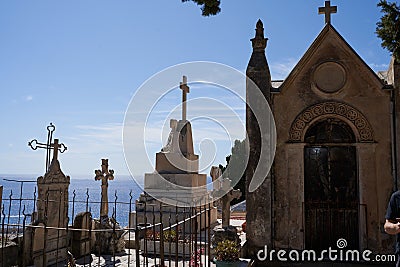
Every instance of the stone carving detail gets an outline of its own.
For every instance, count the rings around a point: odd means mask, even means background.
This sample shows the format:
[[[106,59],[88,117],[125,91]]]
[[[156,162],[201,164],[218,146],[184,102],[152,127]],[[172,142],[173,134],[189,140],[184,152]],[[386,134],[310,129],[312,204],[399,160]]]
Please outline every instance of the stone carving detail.
[[[304,135],[304,131],[308,128],[307,126],[319,116],[328,115],[345,118],[353,124],[355,129],[357,129],[359,138],[358,142],[373,142],[374,138],[373,130],[367,119],[365,117],[360,111],[353,107],[347,104],[338,102],[327,102],[323,103],[319,103],[307,108],[300,114],[296,118],[292,124],[289,134],[290,133],[289,142],[302,142],[302,138]]]

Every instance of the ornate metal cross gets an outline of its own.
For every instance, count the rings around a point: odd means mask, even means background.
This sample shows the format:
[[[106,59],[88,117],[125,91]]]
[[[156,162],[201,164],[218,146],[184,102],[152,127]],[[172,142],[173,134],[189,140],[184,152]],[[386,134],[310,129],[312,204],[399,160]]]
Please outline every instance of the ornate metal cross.
[[[323,7],[319,7],[318,12],[319,10],[318,14],[325,14],[325,22],[326,24],[330,24],[331,22],[331,14],[333,13],[337,13],[337,6],[332,6],[330,5],[330,1],[325,1],[325,6]]]
[[[106,219],[108,218],[108,180],[113,180],[114,178],[114,171],[112,170],[108,170],[108,159],[102,159],[102,166],[101,164],[102,169],[100,170],[95,170],[95,180],[101,180],[102,182],[101,189],[102,189],[101,194],[101,198],[100,217],[102,222]]]
[[[37,150],[38,148],[42,148],[46,149],[46,172],[47,172],[50,165],[51,150],[53,150],[53,159],[57,160],[58,156],[58,151],[63,154],[67,149],[67,148],[63,143],[59,144],[59,140],[58,139],[54,139],[54,143],[52,143],[53,135],[54,130],[55,132],[55,127],[51,122],[50,125],[46,127],[48,132],[47,137],[47,143],[41,143],[36,140],[38,139],[33,139],[32,141],[28,142],[28,146],[30,146],[33,150]]]
[[[187,111],[186,112],[187,107],[186,103],[187,97],[187,93],[189,93],[189,87],[187,85],[187,77],[185,76],[183,76],[183,82],[180,82],[180,88],[182,91],[182,120],[185,121],[186,121],[186,117]]]

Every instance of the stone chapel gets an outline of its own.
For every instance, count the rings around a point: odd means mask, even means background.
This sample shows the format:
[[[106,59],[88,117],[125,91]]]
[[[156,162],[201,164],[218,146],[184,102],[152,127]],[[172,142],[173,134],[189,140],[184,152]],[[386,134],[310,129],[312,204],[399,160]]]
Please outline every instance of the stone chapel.
[[[264,36],[263,23],[259,20],[256,25],[256,36],[251,40],[253,49],[247,68],[246,74],[260,89],[270,105],[275,120],[277,137],[275,158],[270,172],[259,188],[253,192],[247,192],[247,222],[246,229],[248,254],[253,255],[265,246],[276,249],[326,249],[330,246],[336,248],[336,243],[339,238],[347,239],[347,248],[363,250],[367,248],[375,253],[393,253],[394,238],[384,233],[385,212],[391,193],[398,188],[397,173],[399,168],[400,100],[400,66],[391,62],[388,71],[375,73],[345,40],[331,23],[330,15],[337,11],[327,0],[319,12],[325,14],[325,25],[317,37],[284,81],[272,82],[265,53],[267,40]],[[258,161],[261,149],[260,144],[260,133],[252,110],[246,108],[246,125],[250,148],[250,156],[246,174],[247,186],[251,180]]]

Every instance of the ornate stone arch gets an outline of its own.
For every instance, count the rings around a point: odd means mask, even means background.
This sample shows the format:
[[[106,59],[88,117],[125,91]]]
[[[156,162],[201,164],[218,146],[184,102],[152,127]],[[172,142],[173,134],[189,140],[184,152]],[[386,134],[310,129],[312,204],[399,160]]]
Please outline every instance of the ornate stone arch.
[[[357,109],[347,104],[338,102],[324,102],[313,105],[307,108],[300,113],[292,123],[289,134],[289,142],[303,142],[305,133],[309,126],[317,120],[328,117],[335,117],[339,119],[343,119],[344,121],[348,122],[355,132],[356,136],[358,142],[374,142],[374,135],[372,127],[364,115]]]

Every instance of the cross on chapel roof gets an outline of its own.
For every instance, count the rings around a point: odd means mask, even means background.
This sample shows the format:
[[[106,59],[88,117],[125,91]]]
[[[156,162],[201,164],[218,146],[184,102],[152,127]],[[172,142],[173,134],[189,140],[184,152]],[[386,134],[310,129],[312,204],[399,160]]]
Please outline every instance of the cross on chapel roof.
[[[325,6],[323,7],[319,7],[318,10],[318,14],[325,14],[325,22],[326,24],[330,24],[331,22],[331,14],[333,13],[337,13],[337,6],[332,6],[330,5],[330,1],[325,1]]]

